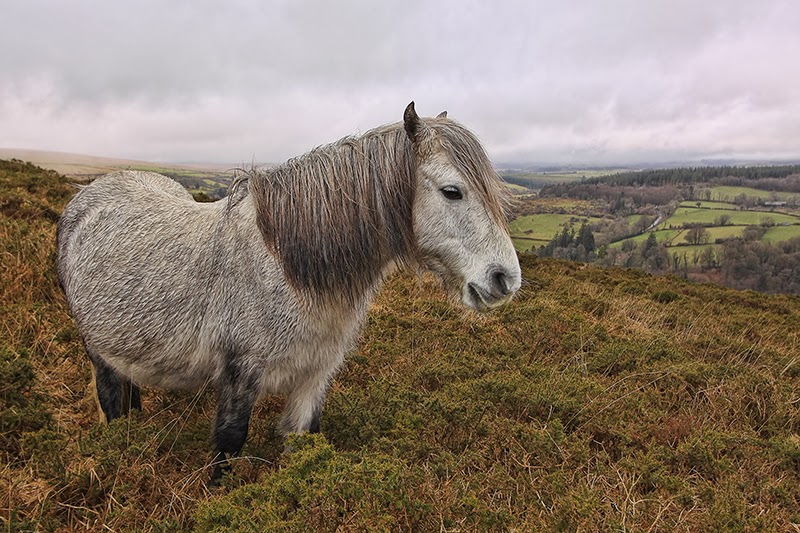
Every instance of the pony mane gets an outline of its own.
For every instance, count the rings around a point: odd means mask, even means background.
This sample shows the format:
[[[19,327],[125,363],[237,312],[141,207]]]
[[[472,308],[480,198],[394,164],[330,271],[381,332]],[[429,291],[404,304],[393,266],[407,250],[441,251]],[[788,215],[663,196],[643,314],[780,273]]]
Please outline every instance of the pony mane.
[[[417,260],[412,211],[416,190],[416,151],[401,122],[384,126],[316,148],[277,167],[251,172],[247,178],[247,193],[252,195],[256,211],[256,220],[265,243],[279,258],[288,281],[297,289],[328,301],[352,304],[379,281],[389,264],[409,264]],[[493,218],[504,223],[503,187],[478,140],[467,130],[451,120],[437,118],[423,120],[434,132],[432,137],[449,155],[452,163],[484,199],[487,209]]]
[[[395,124],[370,131],[359,137],[347,137],[250,177],[248,189],[254,200],[257,223],[266,244],[279,257],[288,280],[294,287],[334,301],[353,303],[380,279],[386,266],[393,261],[407,263],[414,255],[414,243],[412,210],[416,185],[413,149],[401,125]]]

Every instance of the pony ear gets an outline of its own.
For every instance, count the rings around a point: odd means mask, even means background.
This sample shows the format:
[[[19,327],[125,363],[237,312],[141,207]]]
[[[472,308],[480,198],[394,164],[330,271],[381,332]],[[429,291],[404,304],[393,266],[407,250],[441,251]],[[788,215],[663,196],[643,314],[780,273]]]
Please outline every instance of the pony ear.
[[[435,118],[447,118],[447,111],[443,111]]]
[[[414,101],[411,101],[405,109],[403,118],[405,131],[412,142],[416,142],[418,138],[418,134],[420,133],[421,125],[419,117],[416,112]]]
[[[417,114],[414,106],[414,102],[412,100],[407,106],[404,113],[404,128],[410,140],[415,144],[419,144],[429,136],[429,128]]]
[[[418,146],[422,145],[424,141],[430,137],[430,129],[422,119],[416,113],[413,100],[406,108],[404,114],[404,127],[407,134],[412,143]]]

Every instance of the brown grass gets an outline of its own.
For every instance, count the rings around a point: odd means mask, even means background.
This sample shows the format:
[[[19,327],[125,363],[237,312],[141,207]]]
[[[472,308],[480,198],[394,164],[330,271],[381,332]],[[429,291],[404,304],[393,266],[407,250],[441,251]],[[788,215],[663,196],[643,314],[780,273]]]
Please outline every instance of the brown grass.
[[[362,340],[331,388],[323,421],[323,437],[294,440],[288,453],[274,428],[284,400],[273,396],[258,405],[243,456],[221,490],[208,491],[213,394],[143,390],[143,411],[105,426],[97,423],[89,365],[57,284],[54,269],[54,212],[60,212],[73,189],[59,176],[27,165],[1,163],[0,168],[0,484],[0,531],[184,531],[339,530],[482,531],[495,530],[716,531],[797,530],[800,511],[800,298],[765,295],[648,276],[639,272],[523,258],[524,287],[513,304],[488,316],[474,317],[452,306],[431,280],[400,276],[389,283],[370,312]]]

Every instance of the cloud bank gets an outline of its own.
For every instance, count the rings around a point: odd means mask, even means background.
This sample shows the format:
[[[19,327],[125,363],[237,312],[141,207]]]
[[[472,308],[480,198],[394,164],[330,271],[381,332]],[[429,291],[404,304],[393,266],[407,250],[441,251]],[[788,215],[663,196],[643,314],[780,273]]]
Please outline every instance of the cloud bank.
[[[800,159],[800,32],[796,31],[800,5],[792,1],[588,1],[563,3],[512,1],[483,2],[251,1],[214,2],[194,1],[118,3],[41,1],[6,2],[0,46],[0,146],[54,150],[150,160],[223,162],[282,161],[318,145],[401,118],[404,106],[413,98],[420,113],[434,115],[443,110],[478,133],[497,162],[572,164],[607,164],[721,158]]]

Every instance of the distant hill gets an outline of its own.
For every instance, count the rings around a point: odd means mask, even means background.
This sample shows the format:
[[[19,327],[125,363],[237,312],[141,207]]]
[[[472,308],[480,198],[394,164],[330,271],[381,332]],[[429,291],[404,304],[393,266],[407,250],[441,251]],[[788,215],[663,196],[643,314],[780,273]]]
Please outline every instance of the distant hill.
[[[91,177],[117,170],[126,166],[145,163],[140,161],[109,158],[62,152],[25,149],[0,148],[0,159],[16,159],[30,162],[42,168],[53,170],[63,175],[74,178]]]
[[[561,190],[577,189],[582,186],[603,184],[613,186],[644,186],[687,185],[707,182],[712,180],[725,178],[746,180],[779,179],[800,174],[800,165],[767,165],[763,166],[716,166],[669,168],[635,171],[625,171],[616,173],[608,172],[604,174],[586,178],[579,183],[567,183],[562,188],[550,187],[543,191],[543,195],[562,195]]]
[[[17,159],[30,162],[40,167],[53,170],[65,176],[74,178],[91,177],[122,169],[148,167],[181,170],[195,170],[211,172],[224,172],[237,165],[211,164],[190,164],[162,163],[131,159],[113,158],[63,152],[26,149],[0,148],[0,159]]]
[[[42,168],[52,170],[77,181],[87,181],[108,173],[120,170],[144,170],[156,172],[166,175],[178,181],[194,194],[201,193],[217,198],[224,196],[233,174],[233,168],[250,165],[199,163],[166,163],[104,157],[52,151],[0,148],[0,160],[15,159],[30,162]]]

